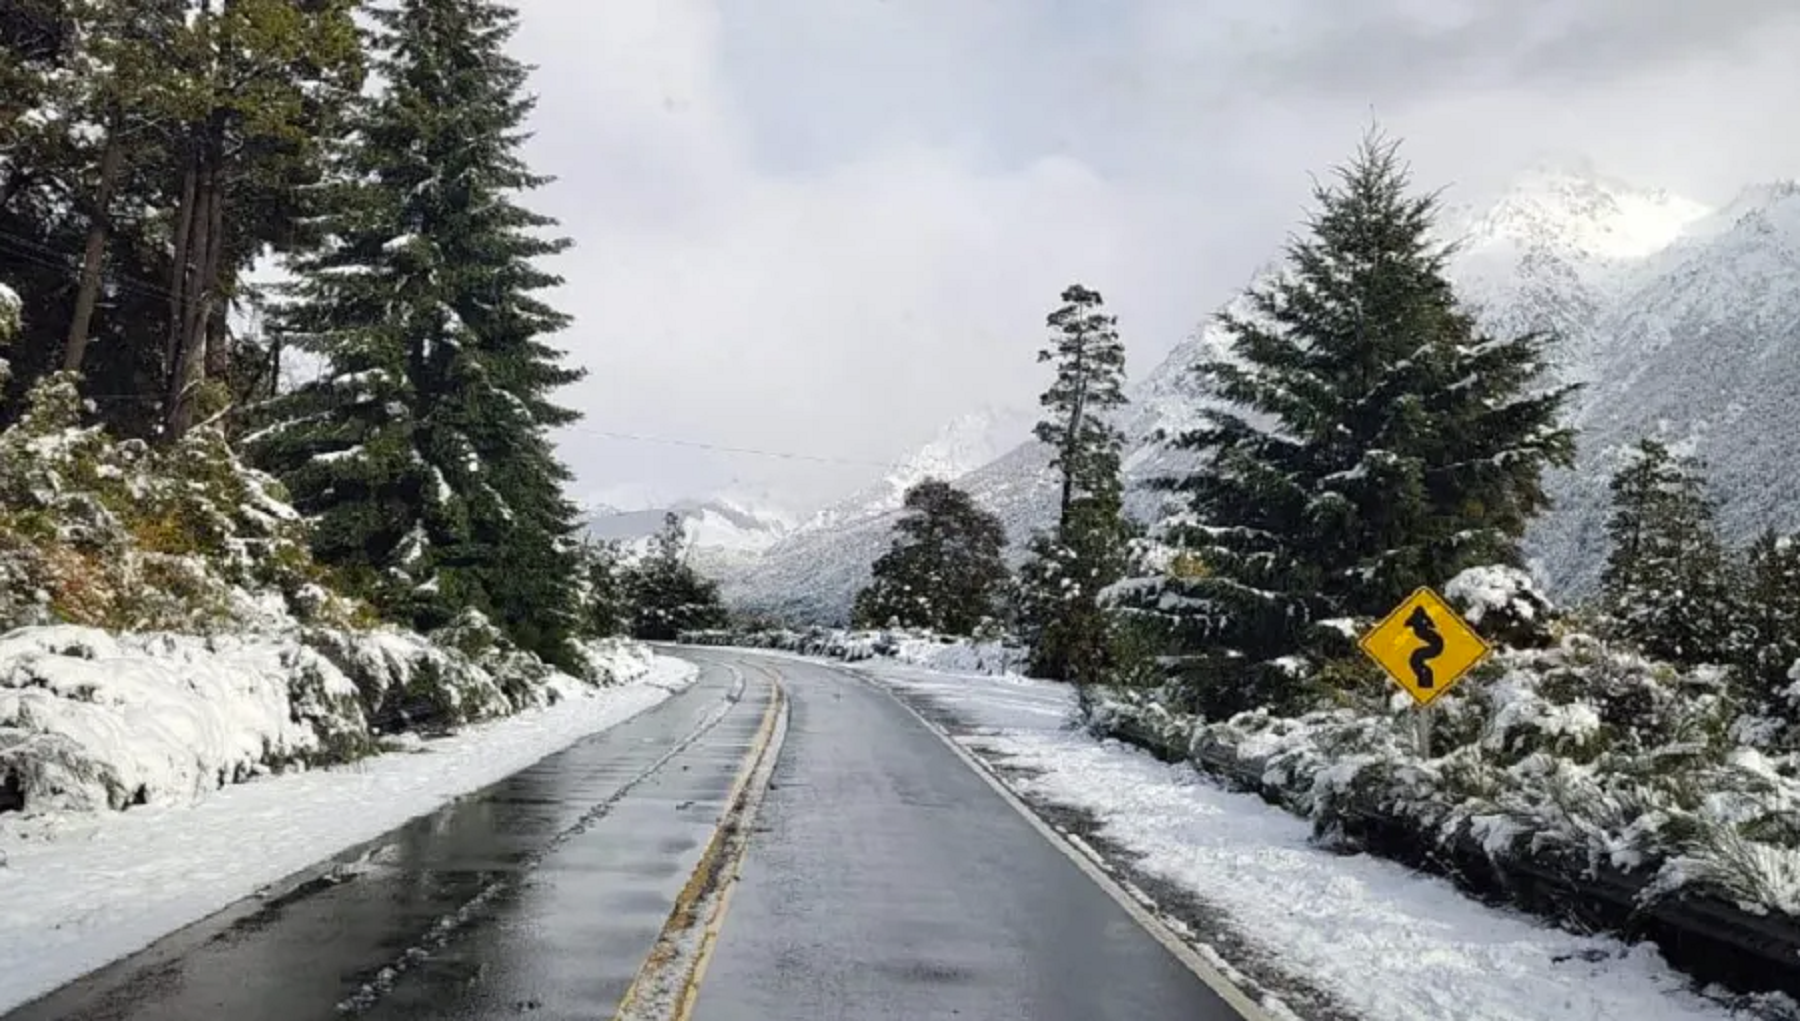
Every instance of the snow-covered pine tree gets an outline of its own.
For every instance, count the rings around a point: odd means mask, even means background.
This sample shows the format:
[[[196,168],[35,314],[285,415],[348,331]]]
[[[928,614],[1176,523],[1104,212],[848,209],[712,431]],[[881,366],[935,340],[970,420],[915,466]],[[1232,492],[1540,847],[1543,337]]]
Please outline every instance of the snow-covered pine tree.
[[[1185,499],[1160,529],[1162,573],[1122,588],[1128,611],[1163,630],[1189,680],[1198,709],[1219,714],[1290,698],[1297,693],[1293,654],[1302,651],[1306,624],[1325,617],[1379,615],[1420,584],[1440,584],[1470,565],[1519,562],[1517,540],[1528,520],[1546,504],[1540,480],[1545,466],[1569,463],[1574,437],[1556,421],[1570,389],[1542,386],[1547,338],[1536,334],[1501,340],[1480,334],[1443,273],[1449,249],[1431,238],[1437,199],[1413,194],[1395,144],[1372,132],[1332,185],[1320,184],[1306,234],[1289,243],[1286,271],[1250,291],[1248,314],[1221,313],[1232,353],[1197,369],[1224,407],[1205,409],[1201,426],[1177,438],[1176,445],[1204,455],[1205,468],[1161,483]]]
[[[585,539],[577,544],[577,556],[580,567],[580,583],[576,586],[581,616],[581,632],[586,636],[598,638],[612,637],[626,633],[630,627],[633,612],[630,597],[630,580],[621,545],[618,541]]]
[[[1035,436],[1056,451],[1050,465],[1062,475],[1057,529],[1034,537],[1019,579],[1022,625],[1032,648],[1032,675],[1087,684],[1103,680],[1112,666],[1110,617],[1100,606],[1099,593],[1119,579],[1126,563],[1120,468],[1123,437],[1107,416],[1125,404],[1125,356],[1114,317],[1105,312],[1102,295],[1077,283],[1062,291],[1062,305],[1046,318],[1053,335],[1037,360],[1054,364],[1055,379],[1039,400],[1048,417],[1035,426]]]
[[[1005,543],[1004,529],[997,517],[977,506],[967,493],[939,479],[925,479],[906,491],[903,514],[896,524],[893,546],[872,564],[870,584],[856,595],[852,619],[856,627],[877,628],[893,624],[956,635],[969,635],[998,612],[997,600],[1009,579],[1002,553]]]
[[[577,629],[572,536],[578,513],[561,488],[570,475],[555,455],[547,431],[579,416],[549,401],[551,391],[581,378],[544,339],[569,321],[534,295],[560,281],[532,263],[568,246],[537,233],[555,222],[520,207],[513,196],[547,182],[527,168],[517,153],[532,100],[522,92],[529,70],[504,52],[518,14],[497,0],[402,0],[373,10],[378,71],[387,88],[358,115],[327,222],[328,248],[295,264],[299,284],[280,321],[287,342],[323,357],[324,376],[276,401],[276,423],[255,436],[257,458],[286,481],[299,506],[316,520],[319,558],[347,569],[376,602],[422,629],[440,626],[465,607],[479,608],[522,646],[561,663],[569,659],[568,637]]]
[[[1602,577],[1602,608],[1614,631],[1650,654],[1680,663],[1719,662],[1727,658],[1728,638],[1735,625],[1729,561],[1715,528],[1713,502],[1705,491],[1703,467],[1691,457],[1677,457],[1662,443],[1645,438],[1610,482],[1613,510],[1606,528],[1612,545]]]
[[[1731,634],[1732,658],[1750,686],[1765,697],[1776,696],[1793,685],[1788,673],[1800,662],[1800,543],[1793,536],[1779,535],[1773,529],[1765,531],[1747,550],[1739,590],[1732,599],[1737,609]],[[1783,708],[1792,711],[1782,698]]]
[[[650,640],[674,640],[684,631],[722,627],[727,621],[727,613],[719,597],[716,583],[698,574],[687,561],[688,541],[682,517],[670,511],[665,515],[663,527],[653,539],[650,550],[628,573],[629,600],[633,617],[633,635]]]

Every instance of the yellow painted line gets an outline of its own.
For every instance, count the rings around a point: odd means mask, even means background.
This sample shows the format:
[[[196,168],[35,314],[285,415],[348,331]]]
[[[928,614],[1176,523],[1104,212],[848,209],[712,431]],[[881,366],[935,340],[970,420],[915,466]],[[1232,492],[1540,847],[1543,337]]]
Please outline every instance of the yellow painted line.
[[[666,1021],[685,1021],[697,1000],[700,981],[722,925],[750,835],[749,830],[762,791],[766,789],[786,728],[786,695],[774,673],[770,672],[771,695],[743,766],[727,794],[726,806],[699,862],[678,895],[652,949],[621,1000],[613,1021],[639,1021],[640,1003],[658,983],[680,986],[672,1010],[663,1016]],[[717,893],[703,926],[697,951],[678,981],[667,972],[680,963],[681,938],[693,930],[702,900]]]

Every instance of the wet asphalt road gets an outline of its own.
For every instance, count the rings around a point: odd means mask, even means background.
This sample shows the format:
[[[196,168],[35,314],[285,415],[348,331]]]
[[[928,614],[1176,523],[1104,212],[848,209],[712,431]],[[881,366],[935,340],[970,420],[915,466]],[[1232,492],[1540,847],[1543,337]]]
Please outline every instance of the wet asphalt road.
[[[1240,1017],[888,694],[827,667],[783,660],[778,663],[792,708],[787,736],[724,926],[700,992],[694,1021],[863,1021],[961,1019],[972,1021],[1224,1021]],[[746,662],[744,655],[684,653],[701,662]]]
[[[2,1021],[325,1021],[329,1019],[609,1019],[696,864],[770,697],[769,676],[778,673],[791,701],[786,740],[697,1000],[695,1021],[934,1021],[1096,1021],[1152,1019],[1223,1021],[1239,1016],[887,693],[829,667],[722,650],[681,650],[702,668],[699,683],[657,708],[374,842],[340,882],[314,883],[272,902],[249,901],[9,1015]]]
[[[248,901],[9,1015],[4,1021],[317,1021],[351,1016],[371,1019],[608,1018],[636,972],[712,830],[771,692],[763,672],[710,667],[691,688],[637,717],[375,841],[342,882],[311,884],[273,902]],[[398,971],[390,986],[379,978],[384,968]]]

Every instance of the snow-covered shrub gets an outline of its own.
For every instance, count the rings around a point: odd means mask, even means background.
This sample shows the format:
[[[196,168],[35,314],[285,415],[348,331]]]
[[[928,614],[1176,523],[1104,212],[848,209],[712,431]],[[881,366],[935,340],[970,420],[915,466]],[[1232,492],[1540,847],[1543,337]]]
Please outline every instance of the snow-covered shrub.
[[[584,641],[579,648],[586,666],[584,678],[588,683],[603,687],[627,683],[644,676],[651,670],[655,656],[649,646],[623,636]]]
[[[242,464],[216,429],[197,429],[164,451],[137,440],[115,441],[98,427],[81,425],[82,403],[73,374],[57,373],[34,385],[20,421],[0,434],[0,626],[40,623],[76,623],[122,630],[218,631],[295,615],[339,626],[367,621],[363,610],[333,595],[308,551],[306,526],[273,479]]]
[[[0,352],[4,351],[16,337],[21,327],[22,301],[17,293],[4,283],[0,283]],[[11,377],[11,367],[4,355],[0,354],[0,386],[4,386]]]
[[[1264,794],[1313,820],[1320,837],[1331,838],[1370,818],[1401,822],[1418,834],[1422,846],[1472,839],[1495,856],[1546,856],[1577,869],[1609,868],[1651,879],[1650,897],[1703,888],[1758,910],[1789,911],[1800,898],[1800,815],[1800,762],[1759,745],[1768,728],[1746,714],[1722,668],[1676,668],[1576,632],[1543,649],[1505,650],[1433,704],[1429,751],[1420,748],[1416,711],[1404,695],[1393,694],[1378,706],[1348,703],[1290,716],[1259,709],[1213,725],[1168,709],[1166,697],[1142,692],[1113,693],[1094,713],[1094,729],[1163,750],[1186,738],[1187,755],[1199,767],[1253,779]]]
[[[940,635],[924,630],[898,629],[856,631],[817,627],[799,631],[786,629],[736,630],[721,629],[686,631],[677,638],[682,644],[763,648],[853,662],[881,657],[940,671],[997,675],[1020,674],[1029,662],[1029,650],[1005,638],[983,641]]]
[[[93,628],[63,626],[18,630],[0,638],[0,772],[25,808],[101,809],[186,799],[222,785],[297,763],[327,761],[354,751],[367,730],[354,683],[320,657],[289,641],[156,634],[115,635]]]
[[[416,633],[389,628],[355,632],[333,629],[309,629],[301,635],[303,643],[323,656],[356,686],[373,734],[453,726],[473,720],[503,715],[546,700],[541,683],[534,688],[517,678],[501,679],[458,650],[439,645]]]
[[[430,635],[431,641],[441,648],[459,652],[477,667],[499,679],[502,693],[517,707],[544,704],[555,699],[554,690],[545,686],[556,671],[536,656],[520,648],[483,614],[474,608],[466,608],[459,616]]]
[[[1528,572],[1511,566],[1495,565],[1468,569],[1455,576],[1444,587],[1443,594],[1478,632],[1492,644],[1514,648],[1547,648],[1555,642],[1553,626],[1557,619],[1556,609]]]
[[[495,647],[473,652],[395,628],[356,630],[317,628],[237,635],[115,634],[95,628],[64,625],[18,629],[0,637],[0,786],[14,803],[0,808],[81,811],[180,801],[230,783],[289,767],[342,763],[374,752],[391,736],[444,729],[549,703],[583,682],[550,672],[538,659]],[[638,642],[594,643],[595,681],[621,682],[647,673],[651,653]],[[464,641],[480,622],[465,621]]]

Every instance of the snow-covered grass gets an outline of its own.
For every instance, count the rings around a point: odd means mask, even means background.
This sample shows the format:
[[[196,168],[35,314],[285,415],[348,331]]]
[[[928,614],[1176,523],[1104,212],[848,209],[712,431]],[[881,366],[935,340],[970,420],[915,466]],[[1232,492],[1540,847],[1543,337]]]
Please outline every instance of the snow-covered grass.
[[[469,727],[438,740],[394,740],[404,751],[364,759],[352,764],[256,779],[194,800],[176,800],[119,813],[0,817],[0,1011],[35,997],[282,879],[506,776],[597,731],[616,725],[662,701],[695,678],[691,664],[650,655],[642,646],[620,644],[608,655],[619,684],[602,688],[565,678],[555,683],[567,695],[552,705]],[[269,691],[266,682],[252,676],[242,682],[237,710],[251,714],[251,691]],[[197,744],[230,752],[232,731],[220,730]],[[229,672],[217,665],[199,674],[215,694]],[[193,725],[203,731],[212,722],[200,716]]]
[[[1135,865],[1223,913],[1237,938],[1261,958],[1261,970],[1301,977],[1362,1017],[1399,1021],[1682,1021],[1738,1017],[1734,1010],[1698,993],[1650,947],[1565,932],[1513,911],[1487,907],[1462,895],[1452,884],[1370,856],[1336,854],[1315,844],[1310,823],[1249,794],[1228,792],[1183,764],[1162,764],[1138,750],[1067,727],[1074,701],[1068,686],[1017,678],[940,674],[877,662],[857,667],[880,681],[941,704],[978,730],[964,742],[981,754],[1023,771],[1007,780],[1028,797],[1092,813],[1101,824],[1097,836],[1141,857]]]

